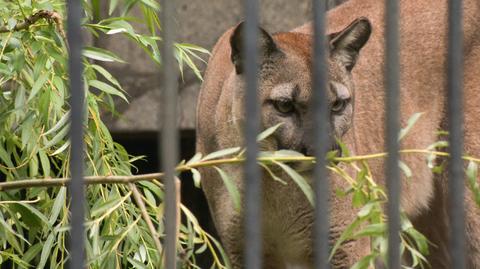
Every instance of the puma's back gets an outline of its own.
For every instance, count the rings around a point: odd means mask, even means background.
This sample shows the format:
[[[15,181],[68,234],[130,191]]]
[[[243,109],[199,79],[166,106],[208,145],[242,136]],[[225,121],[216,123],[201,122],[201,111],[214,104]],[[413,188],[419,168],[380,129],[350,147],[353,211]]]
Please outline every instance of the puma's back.
[[[400,49],[401,123],[403,127],[414,113],[423,112],[421,117],[409,134],[402,141],[402,148],[423,149],[443,138],[437,137],[437,131],[447,129],[446,96],[447,19],[448,13],[447,0],[428,0],[424,1],[410,0],[400,0]],[[364,59],[359,62],[354,80],[356,87],[363,90],[357,92],[355,103],[355,120],[351,130],[343,140],[356,154],[365,154],[384,151],[385,90],[384,77],[385,41],[384,37],[385,17],[383,1],[369,0],[351,0],[329,12],[328,17],[329,31],[335,31],[350,19],[359,16],[368,17],[375,29],[369,42],[362,53]],[[402,179],[402,206],[413,220],[416,227],[428,237],[435,245],[430,247],[430,254],[428,258],[432,268],[450,268],[447,246],[449,238],[447,187],[446,175],[434,175],[426,164],[424,155],[410,155],[401,157],[414,173],[412,179]],[[480,156],[480,75],[480,0],[464,0],[463,4],[464,66],[464,142],[466,155]],[[480,210],[473,203],[471,193],[466,191],[467,256],[469,264],[468,268],[480,268]],[[371,162],[373,174],[380,183],[384,183],[384,171],[383,162]],[[308,33],[312,31],[310,23],[295,30]]]

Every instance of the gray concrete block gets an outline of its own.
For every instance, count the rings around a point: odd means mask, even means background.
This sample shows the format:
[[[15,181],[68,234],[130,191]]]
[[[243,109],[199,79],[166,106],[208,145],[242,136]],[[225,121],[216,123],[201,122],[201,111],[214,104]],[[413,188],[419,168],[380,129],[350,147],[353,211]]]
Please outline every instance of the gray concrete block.
[[[157,118],[160,113],[160,105],[157,101],[161,98],[162,84],[160,78],[160,71],[144,51],[131,41],[124,37],[102,35],[95,44],[113,51],[129,63],[125,64],[108,64],[107,68],[118,78],[130,96],[130,104],[126,104],[119,100],[117,108],[121,114],[121,118],[113,118],[107,115],[104,117],[111,131],[152,131],[158,129]],[[222,1],[214,0],[193,1],[189,0],[176,0],[177,6],[175,17],[177,22],[177,41],[196,44],[211,50],[217,39],[224,31],[242,20],[243,16],[243,2],[239,0],[226,0]],[[311,16],[311,0],[261,0],[261,25],[270,32],[287,31],[310,20]],[[187,67],[183,79],[179,77],[179,116],[178,121],[181,129],[195,129],[195,108],[196,100],[201,83]],[[198,67],[203,71],[206,65],[200,62]],[[203,59],[207,60],[208,55],[203,55]],[[140,12],[136,9],[135,13],[141,16]]]

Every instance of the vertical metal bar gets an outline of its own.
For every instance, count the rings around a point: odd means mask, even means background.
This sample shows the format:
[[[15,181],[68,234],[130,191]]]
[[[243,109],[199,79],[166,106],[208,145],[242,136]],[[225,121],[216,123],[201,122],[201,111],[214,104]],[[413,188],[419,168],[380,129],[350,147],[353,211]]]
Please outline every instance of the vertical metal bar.
[[[258,24],[258,0],[246,0],[244,8],[245,10],[245,16],[244,41],[243,48],[245,52],[245,68],[246,91],[245,98],[246,120],[245,132],[246,152],[245,177],[245,218],[244,222],[245,236],[245,268],[252,269],[260,269],[262,266],[261,227],[262,229],[261,210],[261,182],[260,171],[257,163],[258,147],[256,137],[259,131],[259,107],[257,97],[257,89],[258,57],[257,40],[259,31]]]
[[[162,16],[163,38],[162,54],[163,74],[163,80],[164,86],[162,98],[163,118],[159,116],[161,131],[160,137],[162,168],[165,173],[165,225],[166,237],[164,242],[165,246],[165,264],[167,269],[176,269],[176,233],[177,229],[176,204],[175,173],[175,168],[178,158],[178,150],[179,146],[178,141],[177,116],[177,70],[173,53],[174,48],[173,44],[175,29],[175,25],[173,16],[175,9],[175,1],[167,0],[162,1]]]
[[[70,139],[71,143],[70,162],[71,181],[69,185],[69,192],[71,196],[71,203],[70,207],[71,217],[71,229],[69,237],[69,243],[70,259],[69,268],[74,269],[81,269],[85,268],[84,231],[84,199],[83,158],[83,124],[84,92],[82,79],[83,67],[81,56],[82,50],[81,20],[82,12],[81,1],[73,0],[69,0],[67,6],[67,37],[69,49],[69,82],[71,94],[69,101],[71,108],[71,116]]]
[[[314,139],[316,162],[314,180],[316,198],[315,211],[314,238],[314,254],[315,268],[321,269],[325,269],[329,268],[329,221],[328,202],[330,193],[326,167],[326,154],[329,148],[329,115],[327,91],[328,73],[328,66],[327,62],[328,54],[328,45],[325,32],[326,24],[326,10],[328,7],[324,1],[313,0],[314,36],[314,50],[313,75],[312,73],[314,98],[313,101],[315,127]]]
[[[400,227],[400,213],[399,208],[401,188],[399,165],[399,144],[398,140],[399,130],[399,77],[400,73],[399,58],[399,9],[397,0],[386,0],[385,25],[386,50],[385,67],[386,99],[386,143],[388,155],[386,166],[386,181],[388,196],[387,214],[388,216],[388,269],[400,269],[400,239],[399,235]]]
[[[462,109],[463,99],[463,49],[462,10],[463,5],[461,0],[449,0],[449,6],[448,21],[449,25],[448,29],[448,48],[447,71],[447,87],[449,139],[450,151],[451,156],[449,164],[449,211],[451,232],[450,239],[450,254],[452,263],[449,267],[457,269],[462,269],[466,268],[465,255],[465,243],[464,178],[462,154],[463,148],[463,113]]]

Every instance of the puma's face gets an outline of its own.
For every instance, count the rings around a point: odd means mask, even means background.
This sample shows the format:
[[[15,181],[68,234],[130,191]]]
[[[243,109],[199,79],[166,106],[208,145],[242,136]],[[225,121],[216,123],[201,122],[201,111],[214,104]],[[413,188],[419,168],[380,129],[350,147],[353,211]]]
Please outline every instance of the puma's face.
[[[261,28],[260,35],[260,49],[261,61],[258,86],[261,109],[261,120],[263,129],[282,123],[281,127],[262,146],[264,150],[290,149],[312,156],[314,128],[318,128],[314,123],[314,109],[312,105],[313,92],[312,83],[312,37],[308,35],[290,32],[277,34],[272,37]],[[352,82],[351,72],[360,51],[370,36],[371,28],[368,19],[360,18],[340,32],[330,35],[329,80],[326,95],[328,99],[329,120],[331,128],[332,148],[336,137],[340,138],[350,128],[353,115],[353,100],[354,86]],[[236,69],[235,88],[236,97],[233,110],[236,118],[242,118],[243,106],[244,82],[241,49],[242,41],[241,32],[242,24],[240,24],[234,32],[231,38],[232,53],[231,57]]]

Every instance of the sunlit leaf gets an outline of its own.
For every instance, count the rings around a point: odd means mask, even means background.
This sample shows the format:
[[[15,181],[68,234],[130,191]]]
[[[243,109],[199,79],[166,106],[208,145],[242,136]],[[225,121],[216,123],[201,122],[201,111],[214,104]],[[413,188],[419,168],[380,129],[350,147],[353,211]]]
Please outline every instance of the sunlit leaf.
[[[314,198],[313,191],[311,187],[307,182],[305,178],[303,177],[296,171],[287,165],[284,164],[280,162],[273,162],[277,165],[283,169],[292,179],[295,182],[305,195],[307,199],[313,207],[314,203]]]
[[[240,211],[241,205],[240,194],[237,187],[229,175],[227,175],[224,171],[217,167],[214,167],[217,171],[221,177],[224,183],[231,198],[234,206],[236,210]]]
[[[398,140],[400,140],[406,135],[407,135],[414,125],[418,120],[423,113],[415,113],[415,114],[411,116],[407,122],[407,126],[400,131]]]
[[[211,153],[207,155],[200,160],[205,161],[218,158],[223,157],[234,154],[240,151],[241,148],[239,147],[235,147],[233,148],[229,148],[221,150]]]

